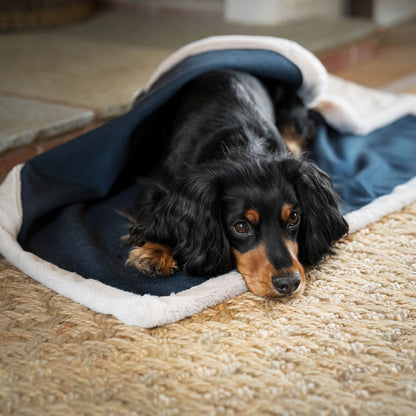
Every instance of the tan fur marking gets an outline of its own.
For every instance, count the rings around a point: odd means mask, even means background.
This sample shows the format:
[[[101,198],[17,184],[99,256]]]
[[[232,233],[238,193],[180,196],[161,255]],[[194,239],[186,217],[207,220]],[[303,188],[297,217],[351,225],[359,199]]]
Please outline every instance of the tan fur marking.
[[[284,140],[287,148],[288,148],[288,150],[295,154],[297,154],[301,153],[305,146],[305,138],[297,133],[295,128],[292,126],[284,126],[282,129],[281,133]]]
[[[273,297],[279,295],[273,286],[271,278],[277,272],[269,262],[267,258],[264,245],[260,245],[255,248],[245,253],[241,253],[236,250],[233,250],[236,260],[237,268],[242,275],[250,291],[256,295],[264,297]]]
[[[250,209],[248,210],[247,210],[245,214],[244,213],[245,218],[253,224],[255,225],[258,224],[259,220],[259,213],[254,209]]]
[[[241,253],[236,250],[233,250],[238,271],[242,274],[249,290],[254,294],[263,297],[279,297],[283,296],[274,288],[272,281],[272,277],[280,273],[291,272],[299,272],[301,279],[301,283],[298,288],[291,296],[300,295],[304,290],[306,278],[303,267],[297,258],[298,248],[297,243],[289,240],[285,240],[285,244],[292,258],[292,266],[288,268],[280,270],[276,270],[267,258],[265,247],[262,243],[255,248],[245,253]]]
[[[292,205],[286,204],[282,206],[281,216],[282,220],[286,222],[289,220],[292,210]]]
[[[285,239],[285,244],[292,258],[292,260],[293,266],[289,269],[292,271],[298,271],[301,277],[301,283],[298,288],[292,295],[301,295],[305,287],[306,281],[306,277],[304,269],[298,259],[298,244],[295,242],[287,239],[286,241]]]
[[[172,274],[178,270],[178,267],[175,260],[173,259],[171,251],[167,248],[159,244],[146,242],[142,247],[136,247],[132,249],[126,262],[127,266],[133,266],[143,273],[149,276],[163,275],[167,276]]]

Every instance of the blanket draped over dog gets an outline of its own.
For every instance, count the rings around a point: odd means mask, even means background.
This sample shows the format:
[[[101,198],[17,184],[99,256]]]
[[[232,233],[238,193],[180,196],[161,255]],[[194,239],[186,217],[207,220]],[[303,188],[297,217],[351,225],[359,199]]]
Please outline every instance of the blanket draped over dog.
[[[11,263],[46,286],[96,311],[112,314],[127,324],[152,327],[181,319],[247,290],[243,279],[236,271],[210,279],[190,277],[181,272],[169,277],[146,277],[134,268],[124,266],[128,249],[121,244],[121,237],[128,233],[129,221],[119,213],[126,211],[136,198],[138,191],[136,178],[147,174],[159,160],[164,138],[164,128],[172,114],[171,99],[187,82],[207,71],[223,68],[237,69],[284,83],[295,89],[306,105],[314,111],[318,124],[317,138],[309,146],[307,155],[330,175],[343,202],[343,210],[352,232],[416,200],[416,97],[409,95],[395,95],[368,89],[328,75],[324,68],[314,56],[294,42],[277,38],[240,36],[222,36],[209,38],[191,44],[179,50],[164,61],[144,88],[137,93],[134,106],[128,113],[70,142],[32,159],[25,164],[14,168],[0,187],[0,251]]]

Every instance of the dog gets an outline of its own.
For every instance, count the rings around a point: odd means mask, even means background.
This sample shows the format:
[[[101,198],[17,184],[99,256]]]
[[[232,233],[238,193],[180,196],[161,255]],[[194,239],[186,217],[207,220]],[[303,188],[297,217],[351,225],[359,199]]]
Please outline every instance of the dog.
[[[128,243],[131,247],[126,264],[138,268],[145,276],[170,275],[181,269],[191,276],[214,277],[238,268],[250,291],[262,297],[279,297],[301,295],[305,286],[304,266],[317,264],[331,249],[332,244],[348,232],[348,226],[338,208],[339,199],[328,176],[300,152],[301,140],[313,135],[314,125],[306,108],[295,92],[286,86],[234,70],[216,70],[201,75],[186,85],[180,92],[164,155],[157,172],[158,179],[142,181],[141,192],[133,209],[134,224],[130,228]]]

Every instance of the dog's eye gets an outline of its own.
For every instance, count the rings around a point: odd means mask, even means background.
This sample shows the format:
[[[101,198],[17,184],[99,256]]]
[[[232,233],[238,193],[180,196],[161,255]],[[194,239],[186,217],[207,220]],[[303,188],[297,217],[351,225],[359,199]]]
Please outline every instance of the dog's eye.
[[[238,234],[241,235],[246,235],[250,233],[251,232],[251,228],[247,221],[239,221],[232,226],[233,231]]]
[[[300,219],[300,215],[296,212],[292,212],[288,220],[288,226],[291,227],[295,226],[299,223]]]

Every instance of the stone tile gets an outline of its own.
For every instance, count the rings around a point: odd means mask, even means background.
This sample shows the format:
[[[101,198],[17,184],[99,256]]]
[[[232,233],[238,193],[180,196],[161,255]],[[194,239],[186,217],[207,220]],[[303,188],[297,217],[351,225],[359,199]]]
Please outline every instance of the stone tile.
[[[368,21],[359,19],[325,19],[315,18],[302,21],[274,26],[252,26],[229,23],[219,19],[211,19],[144,15],[115,11],[98,14],[94,19],[58,29],[55,34],[115,44],[175,50],[188,43],[208,36],[237,34],[273,36],[282,37],[294,40],[313,51],[331,48],[342,43],[348,43],[375,33],[377,27]]]
[[[158,64],[168,55],[170,51],[128,46],[57,35],[55,31],[39,31],[39,32],[15,34],[0,36],[0,54],[8,59],[0,59],[0,94],[24,96],[41,100],[57,102],[67,105],[91,109],[99,113],[111,112],[117,114],[117,106],[123,112],[132,99],[134,92],[145,83]]]
[[[48,137],[54,136],[85,125],[91,122],[93,118],[93,112],[88,110],[43,102],[11,96],[0,96],[0,152],[32,142],[35,138]]]

